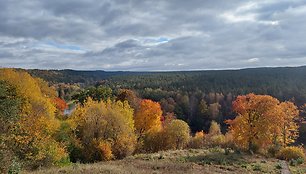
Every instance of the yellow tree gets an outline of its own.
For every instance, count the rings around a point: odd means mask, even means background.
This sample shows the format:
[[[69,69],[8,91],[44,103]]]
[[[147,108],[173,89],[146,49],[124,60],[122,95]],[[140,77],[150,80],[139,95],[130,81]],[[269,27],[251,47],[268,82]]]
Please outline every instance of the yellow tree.
[[[134,130],[133,110],[127,102],[123,102],[119,101],[115,102],[109,100],[105,102],[101,101],[101,102],[94,101],[89,97],[84,104],[84,106],[79,106],[69,119],[71,126],[75,133],[80,143],[83,156],[84,159],[78,159],[81,160],[88,161],[107,160],[112,158],[110,157],[121,158],[131,154],[134,150],[136,142],[136,136]]]
[[[134,117],[135,123],[135,127],[137,132],[141,137],[150,131],[155,130],[160,130],[162,122],[161,123],[162,112],[160,104],[156,102],[146,99],[145,99],[140,102],[140,104],[139,108],[136,112]]]
[[[20,118],[18,121],[19,134],[15,134],[16,150],[24,160],[30,160],[37,165],[43,165],[47,161],[55,164],[63,158],[68,158],[64,148],[54,140],[53,135],[59,127],[59,121],[55,117],[55,112],[56,108],[52,102],[55,92],[47,86],[46,82],[32,77],[27,73],[22,71],[16,71],[12,69],[0,69],[0,80],[6,81],[7,83],[15,88],[18,96],[22,97],[22,104],[20,114]]]
[[[279,107],[279,101],[271,96],[265,95],[261,95],[249,94],[242,96],[238,96],[236,100],[233,103],[233,110],[239,115],[233,120],[229,120],[226,122],[230,125],[229,129],[232,134],[235,144],[239,147],[252,151],[258,148],[262,148],[273,143],[273,137],[280,132],[278,126],[280,125],[282,116],[281,111]]]
[[[190,139],[190,129],[187,123],[181,120],[175,119],[165,126],[163,133],[164,138],[166,143],[165,142],[166,149],[181,149],[185,147],[188,143]]]
[[[294,142],[298,137],[298,125],[295,121],[298,119],[299,115],[299,111],[297,107],[291,102],[282,102],[280,105],[280,109],[281,109],[283,113],[282,118],[280,126],[279,124],[281,130],[280,133],[278,140],[282,146],[285,146],[289,144]]]

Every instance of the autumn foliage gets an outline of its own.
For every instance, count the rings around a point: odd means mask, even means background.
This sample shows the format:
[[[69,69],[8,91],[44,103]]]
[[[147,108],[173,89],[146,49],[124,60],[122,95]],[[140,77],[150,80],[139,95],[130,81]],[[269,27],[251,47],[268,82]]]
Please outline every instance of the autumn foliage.
[[[66,109],[68,109],[68,106],[66,102],[62,99],[58,97],[57,96],[54,100],[53,98],[54,105],[55,103],[56,108],[58,108],[58,110],[62,112]]]
[[[282,102],[268,95],[259,95],[251,94],[240,96],[233,102],[233,111],[238,115],[235,119],[225,121],[229,126],[229,132],[223,134],[219,123],[213,120],[218,120],[220,104],[216,103],[207,105],[204,100],[200,104],[201,108],[198,112],[205,118],[210,111],[212,116],[209,130],[196,132],[192,138],[188,123],[177,118],[172,112],[176,108],[172,100],[162,101],[162,104],[169,107],[162,109],[160,103],[147,99],[141,99],[131,90],[119,90],[118,96],[113,96],[113,91],[108,87],[101,87],[82,92],[81,99],[72,114],[64,118],[58,119],[57,114],[67,109],[67,103],[58,97],[54,89],[41,79],[35,78],[21,70],[5,69],[0,69],[0,164],[0,172],[7,173],[11,165],[16,161],[30,168],[55,165],[59,166],[67,164],[71,161],[90,162],[103,161],[123,158],[134,153],[140,152],[144,153],[172,149],[216,147],[215,146],[237,148],[252,151],[267,149],[273,146],[280,146],[279,158],[285,159],[294,158],[301,155],[301,149],[287,147],[298,138],[298,123],[299,111],[292,102]],[[183,103],[187,104],[188,98],[181,96]]]
[[[135,127],[137,132],[140,136],[144,135],[150,131],[157,131],[162,128],[161,127],[162,122],[161,121],[162,116],[162,112],[160,104],[151,100],[149,100],[145,99],[140,102],[139,108],[136,112],[134,117],[135,123]]]
[[[98,161],[105,160],[109,160],[113,158],[118,159],[122,158],[133,153],[134,149],[135,149],[136,139],[133,116],[133,110],[126,101],[124,102],[119,101],[115,102],[109,100],[105,102],[101,101],[94,101],[89,97],[84,104],[84,106],[79,106],[77,109],[69,119],[72,128],[75,133],[77,139],[78,145],[82,154],[81,160],[88,162]]]
[[[18,116],[14,122],[9,122],[9,127],[14,127],[14,131],[9,134],[8,137],[11,141],[7,141],[6,147],[12,150],[13,154],[18,158],[29,163],[29,166],[36,167],[43,165],[54,165],[68,158],[65,148],[55,141],[53,136],[60,124],[58,120],[55,117],[56,108],[52,101],[56,96],[54,89],[50,88],[43,80],[34,78],[25,72],[12,70],[13,69],[0,69],[0,80],[12,87],[16,91],[16,95],[20,98],[20,107],[18,107]]]
[[[289,102],[285,102],[281,103],[276,99],[270,96],[266,95],[261,95],[249,94],[244,96],[238,96],[236,100],[233,103],[233,110],[239,115],[233,120],[229,120],[226,122],[230,125],[229,129],[233,136],[234,141],[237,146],[243,149],[246,149],[251,151],[255,151],[259,149],[264,149],[272,145],[281,144],[279,145],[285,146],[293,142],[297,137],[298,127],[294,120],[298,117],[298,111],[296,107],[293,103]]]

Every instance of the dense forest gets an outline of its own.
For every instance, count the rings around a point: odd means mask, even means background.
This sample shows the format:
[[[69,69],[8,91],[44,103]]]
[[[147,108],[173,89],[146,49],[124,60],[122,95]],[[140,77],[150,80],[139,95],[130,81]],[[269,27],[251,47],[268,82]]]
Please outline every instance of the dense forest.
[[[94,71],[55,70],[26,70],[35,77],[39,77],[51,83],[68,83],[73,84],[77,83],[88,86],[96,84],[97,82],[104,83],[112,87],[129,88],[139,91],[141,94],[146,95],[148,90],[152,89],[152,91],[148,93],[154,93],[154,90],[159,90],[167,92],[176,91],[189,92],[200,91],[207,94],[212,92],[217,93],[238,95],[252,92],[262,94],[268,94],[276,97],[282,100],[288,100],[293,98],[300,104],[306,102],[306,67],[289,67],[267,68],[259,68],[236,70],[195,71],[165,72],[116,72]],[[160,96],[156,98],[156,100],[160,99]]]
[[[211,121],[214,120],[222,125],[222,130],[226,131],[227,127],[224,121],[235,117],[232,111],[232,102],[238,95],[242,95],[250,93],[271,95],[282,101],[291,101],[301,108],[306,101],[306,67],[302,67],[257,68],[250,69],[232,70],[191,71],[171,72],[116,72],[94,71],[56,70],[26,70],[32,75],[48,81],[55,86],[58,90],[60,97],[68,101],[82,96],[83,100],[89,96],[100,95],[109,96],[116,95],[120,89],[130,89],[136,92],[139,97],[153,100],[161,104],[164,113],[173,113],[176,117],[188,122],[193,132],[201,130],[208,130]],[[101,90],[107,87],[111,89],[110,94],[102,94]],[[99,90],[101,94],[94,94]]]

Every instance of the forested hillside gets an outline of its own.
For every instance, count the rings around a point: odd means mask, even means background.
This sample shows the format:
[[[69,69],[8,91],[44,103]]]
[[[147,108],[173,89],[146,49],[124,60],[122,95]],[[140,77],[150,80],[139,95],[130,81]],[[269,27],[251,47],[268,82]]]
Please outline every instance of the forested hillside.
[[[290,67],[268,68],[259,68],[236,70],[197,71],[165,72],[117,72],[95,71],[56,70],[27,70],[32,76],[39,77],[51,83],[80,83],[88,85],[92,85],[102,81],[112,87],[130,88],[138,91],[146,96],[149,90],[152,95],[155,91],[150,91],[150,88],[154,90],[168,91],[174,91],[193,92],[197,90],[206,93],[221,93],[226,94],[230,93],[234,95],[245,94],[252,92],[260,94],[268,94],[276,97],[281,100],[287,100],[295,98],[296,102],[301,104],[306,102],[306,66],[300,67]],[[157,96],[156,100],[160,99],[161,96]]]
[[[28,72],[34,76],[39,77],[56,85],[60,97],[68,101],[73,98],[78,100],[84,100],[89,96],[96,98],[104,98],[117,95],[119,89],[130,89],[136,92],[139,97],[153,100],[160,103],[164,113],[174,113],[175,116],[185,121],[190,125],[193,132],[201,130],[208,130],[211,121],[214,120],[220,123],[224,132],[227,128],[224,121],[235,117],[232,111],[232,102],[238,95],[242,95],[250,93],[271,95],[282,101],[292,101],[298,106],[302,106],[306,101],[306,66],[303,67],[256,68],[252,69],[232,70],[198,71],[168,72],[116,72],[94,71],[56,70],[28,70]],[[104,90],[100,87],[108,87],[112,90]],[[70,83],[70,85],[65,84],[57,85],[60,83]],[[76,84],[82,87],[75,87]]]

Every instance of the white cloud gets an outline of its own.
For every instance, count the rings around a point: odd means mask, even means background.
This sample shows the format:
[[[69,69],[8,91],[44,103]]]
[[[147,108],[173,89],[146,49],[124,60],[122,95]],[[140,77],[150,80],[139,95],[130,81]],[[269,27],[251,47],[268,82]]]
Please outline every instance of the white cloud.
[[[93,0],[63,0],[41,1],[30,0],[24,1],[13,0],[9,1],[0,1],[0,66],[31,68],[56,68],[123,70],[176,70],[238,68],[257,66],[269,66],[300,65],[306,64],[306,42],[306,25],[304,21],[306,14],[306,2],[302,0],[289,0],[279,1],[275,0],[263,1],[239,0],[225,1],[221,0],[209,1],[196,0],[188,1],[184,0],[170,1],[133,1],[109,0],[105,1]]]

